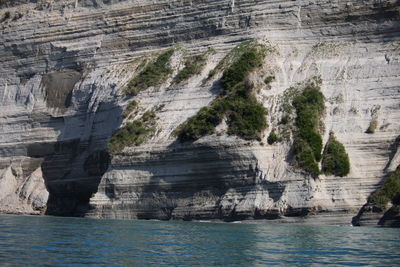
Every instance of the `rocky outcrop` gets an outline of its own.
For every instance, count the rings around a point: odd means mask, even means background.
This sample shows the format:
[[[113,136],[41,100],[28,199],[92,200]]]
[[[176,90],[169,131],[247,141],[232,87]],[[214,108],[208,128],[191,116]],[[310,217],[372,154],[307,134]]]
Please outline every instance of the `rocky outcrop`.
[[[385,209],[376,206],[371,204],[366,204],[361,208],[359,212],[352,220],[352,224],[356,226],[375,226],[396,227],[400,227],[400,206],[397,204],[391,205]]]
[[[353,225],[362,226],[367,225],[371,225],[376,226],[376,225],[396,227],[400,226],[400,211],[399,207],[400,203],[400,167],[398,167],[387,177],[385,177],[383,185],[375,192],[371,196],[366,204],[362,207],[357,215],[352,220]],[[391,169],[391,165],[389,165],[389,169]],[[392,159],[396,159],[395,157]]]
[[[15,160],[8,168],[4,169],[0,172],[0,212],[7,213],[38,214],[42,214],[45,210],[49,194],[46,189],[41,170],[40,168],[32,169],[33,166],[39,167],[41,161],[37,161],[28,159],[21,159],[18,163]]]
[[[392,146],[400,131],[399,85],[400,65],[399,7],[397,1],[230,1],[226,0],[160,1],[141,0],[119,1],[1,1],[0,98],[2,109],[0,116],[0,167],[4,176],[21,158],[37,163],[34,173],[43,180],[49,193],[47,214],[85,216],[108,218],[213,219],[273,218],[322,213],[355,215],[366,202],[368,196],[378,188],[397,152]],[[258,98],[268,110],[268,127],[261,142],[251,142],[227,135],[224,126],[220,125],[217,133],[192,143],[180,144],[172,133],[181,123],[215,98],[218,93],[218,76],[207,82],[202,82],[228,51],[244,40],[255,38],[274,48],[252,79],[259,90]],[[322,79],[321,89],[326,99],[326,113],[323,119],[325,131],[323,137],[325,144],[331,130],[345,147],[350,159],[351,171],[346,177],[324,176],[313,178],[291,165],[291,140],[267,146],[267,137],[270,131],[279,127],[285,90],[291,87],[298,87],[314,77]],[[123,95],[122,90],[136,73],[137,58],[177,44],[186,47],[186,52],[178,49],[171,61],[174,72],[164,84],[144,91],[134,98],[141,106],[136,117],[159,105],[165,105],[157,114],[157,132],[150,140],[138,147],[130,147],[111,157],[105,151],[109,137],[129,119],[122,119],[123,109],[132,98]],[[182,65],[184,54],[201,54],[210,47],[216,50],[202,73],[178,85],[171,82]],[[22,182],[14,183],[7,174],[6,182],[14,189],[1,194],[0,199],[16,199]],[[372,119],[378,120],[374,134],[365,133]],[[266,76],[275,76],[274,81],[267,85],[262,82]],[[31,172],[20,174],[21,180],[30,180]],[[43,190],[32,189],[36,196]]]

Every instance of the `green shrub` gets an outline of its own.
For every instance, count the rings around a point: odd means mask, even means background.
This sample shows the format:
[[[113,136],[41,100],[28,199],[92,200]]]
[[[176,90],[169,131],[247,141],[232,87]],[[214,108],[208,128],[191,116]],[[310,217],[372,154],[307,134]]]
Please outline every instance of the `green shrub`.
[[[153,130],[153,129],[146,126],[143,122],[139,120],[134,120],[136,121],[129,122],[111,137],[109,144],[108,151],[111,153],[117,153],[127,146],[132,145],[138,145],[142,144]]]
[[[253,42],[249,40],[241,43],[228,53],[217,65],[208,75],[207,80],[211,79],[213,77],[218,73],[221,71],[231,63],[231,61],[235,59],[240,56],[243,52],[247,50]]]
[[[336,139],[332,133],[325,147],[322,160],[322,172],[328,175],[345,176],[349,173],[350,169],[350,164],[348,155],[345,150],[345,147],[338,141]]]
[[[23,17],[23,14],[18,12],[16,12],[13,18],[13,21],[15,21]]]
[[[283,139],[277,135],[274,131],[271,131],[271,132],[268,137],[267,140],[268,144],[272,145],[273,144],[276,142],[279,142]]]
[[[124,112],[123,113],[123,117],[125,118],[129,116],[138,106],[138,103],[134,100],[132,100],[127,106]]]
[[[108,153],[114,154],[120,152],[127,146],[133,145],[137,146],[145,142],[155,131],[155,123],[156,115],[154,110],[150,110],[145,112],[141,118],[128,123],[117,131],[111,138],[108,145]]]
[[[290,120],[290,116],[286,114],[284,115],[283,115],[279,123],[279,124],[283,124],[284,125],[288,124]]]
[[[211,79],[213,77],[218,73],[222,71],[230,65],[245,53],[251,50],[255,50],[265,55],[267,51],[274,51],[274,49],[258,43],[253,40],[249,40],[244,42],[243,42],[238,45],[227,54],[217,65],[213,70],[211,70],[207,78],[207,80]]]
[[[150,111],[146,111],[142,116],[141,120],[144,122],[148,122],[152,123],[156,119],[156,115],[155,110],[148,110]]]
[[[207,60],[210,54],[214,53],[215,51],[211,49],[209,49],[206,53],[192,57],[188,58],[185,62],[185,66],[177,75],[174,82],[179,83],[192,77],[192,76],[200,74],[207,62]]]
[[[376,132],[375,131],[377,127],[378,124],[377,119],[373,119],[370,123],[370,124],[367,130],[366,129],[366,133],[372,134]]]
[[[213,105],[201,108],[197,114],[189,118],[178,130],[178,137],[180,141],[193,141],[203,136],[212,134],[216,126],[221,122],[223,117],[223,113],[219,112]]]
[[[317,162],[321,160],[322,142],[322,138],[319,132],[320,120],[325,108],[323,95],[317,88],[310,86],[304,89],[302,93],[296,96],[293,101],[293,105],[296,110],[296,119],[295,124],[298,130],[295,136],[295,157],[299,166],[305,170],[315,175],[319,173],[319,170]]]
[[[172,69],[169,64],[170,59],[174,52],[174,49],[169,49],[158,56],[155,60],[151,62],[135,77],[129,82],[127,88],[125,89],[125,93],[131,95],[137,95],[140,91],[148,88],[149,87],[159,85],[163,83],[172,72]]]
[[[266,111],[262,104],[258,102],[252,94],[252,86],[245,81],[248,74],[256,68],[260,66],[265,55],[264,51],[261,47],[256,45],[251,46],[247,46],[240,45],[240,54],[224,72],[222,84],[223,96],[218,98],[207,107],[203,107],[198,113],[190,118],[182,125],[177,130],[178,139],[181,141],[192,141],[206,135],[214,133],[215,127],[220,124],[223,118],[226,117],[228,126],[228,134],[235,135],[247,140],[257,139],[260,140],[262,131],[267,127],[265,115]]]
[[[268,85],[275,80],[275,76],[269,76],[265,78],[264,81],[265,84]]]
[[[374,204],[384,209],[389,201],[395,201],[395,197],[396,199],[396,204],[398,200],[397,198],[400,193],[400,164],[395,171],[391,174],[389,176],[384,183],[381,188],[376,191],[370,198],[370,203]]]
[[[261,66],[264,57],[263,52],[255,49],[251,49],[243,53],[228,69],[224,71],[222,79],[223,79],[223,90],[227,93],[231,93],[235,94],[235,90],[237,86],[243,87],[246,76],[257,67]]]
[[[319,175],[319,169],[317,161],[315,159],[314,154],[312,150],[307,141],[304,140],[300,138],[294,140],[294,152],[298,166],[315,177]]]
[[[228,126],[228,134],[238,136],[246,140],[261,140],[261,133],[267,126],[265,115],[266,111],[262,104],[258,103],[254,97],[245,98],[239,97],[235,97],[237,98],[227,100],[229,101],[230,108],[228,112],[228,118],[227,122]]]

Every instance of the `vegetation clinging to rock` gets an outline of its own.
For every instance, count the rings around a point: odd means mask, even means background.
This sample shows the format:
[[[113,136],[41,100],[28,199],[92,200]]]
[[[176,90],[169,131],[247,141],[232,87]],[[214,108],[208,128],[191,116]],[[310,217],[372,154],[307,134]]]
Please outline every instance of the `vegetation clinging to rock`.
[[[366,133],[372,134],[376,132],[375,131],[377,127],[378,123],[376,118],[374,118],[370,123],[370,124],[367,130],[366,129]]]
[[[183,124],[177,129],[177,134],[180,141],[192,141],[197,139],[203,136],[208,135],[213,133],[216,126],[221,122],[223,118],[223,114],[219,108],[220,106],[216,103],[219,101],[215,101],[214,103],[209,106],[204,107],[199,110],[197,114],[191,117]]]
[[[253,40],[248,40],[238,45],[227,54],[217,65],[209,74],[207,79],[211,79],[212,78],[217,74],[221,72],[229,66],[246,52],[250,50],[257,50],[261,52],[265,55],[267,51],[273,51],[274,49],[270,47],[268,47]]]
[[[273,144],[276,142],[279,142],[283,139],[277,135],[273,129],[269,135],[267,139],[268,144],[272,145]]]
[[[140,91],[148,88],[149,87],[159,85],[164,82],[167,78],[172,72],[172,69],[169,63],[172,56],[174,52],[174,49],[170,49],[161,53],[156,59],[149,63],[145,67],[140,73],[129,82],[127,88],[125,89],[125,93],[131,95],[137,95]]]
[[[264,79],[264,83],[267,85],[269,85],[275,80],[275,76],[268,76]]]
[[[180,83],[192,77],[192,76],[200,74],[207,62],[207,60],[210,54],[214,53],[214,49],[209,49],[208,51],[203,54],[187,58],[185,62],[185,67],[180,71],[178,73],[176,77],[174,82],[176,83]]]
[[[384,183],[381,188],[371,195],[370,202],[384,209],[389,201],[394,200],[394,198],[398,198],[400,194],[400,164],[395,171],[391,174],[389,176]]]
[[[253,48],[246,51],[235,61],[232,64],[229,68],[224,71],[222,79],[223,79],[223,87],[224,93],[229,93],[246,97],[250,93],[252,88],[250,88],[248,84],[246,87],[246,78],[249,73],[256,68],[261,66],[265,54],[264,50],[260,50]]]
[[[154,110],[151,110],[144,113],[140,119],[129,122],[124,126],[117,131],[110,139],[108,147],[108,151],[112,154],[114,154],[122,151],[126,146],[135,145],[137,146],[143,143],[156,131],[155,124],[156,115]]]
[[[133,100],[127,105],[127,106],[124,112],[123,113],[123,117],[125,118],[129,116],[138,106],[138,105],[137,101]]]
[[[258,102],[253,93],[253,87],[250,83],[246,81],[248,74],[258,67],[262,65],[263,58],[265,57],[265,50],[263,46],[247,43],[244,49],[241,43],[241,53],[223,73],[222,84],[223,95],[214,100],[208,107],[204,107],[195,115],[190,118],[182,125],[177,130],[178,139],[181,141],[192,141],[206,135],[212,134],[216,126],[221,123],[223,118],[226,117],[228,126],[228,134],[235,135],[247,140],[260,139],[261,133],[267,126],[265,115],[266,111],[262,104]]]
[[[344,146],[340,142],[336,140],[335,136],[331,133],[328,141],[325,147],[322,159],[322,172],[329,175],[341,176],[345,176],[349,173],[350,169],[350,165],[349,158]]]
[[[266,115],[266,111],[262,104],[257,101],[255,97],[251,97],[245,98],[238,97],[234,98],[229,98],[227,99],[229,110],[227,110],[227,114],[228,134],[238,136],[246,140],[261,140],[261,133],[267,126],[265,115]]]
[[[294,143],[294,152],[296,161],[299,167],[315,176],[319,175],[319,168],[317,162],[321,160],[322,143],[322,139],[319,132],[320,128],[320,120],[325,108],[323,95],[316,86],[308,86],[303,91],[303,92],[296,96],[293,101],[293,105],[296,110],[296,119],[295,124],[297,127]]]

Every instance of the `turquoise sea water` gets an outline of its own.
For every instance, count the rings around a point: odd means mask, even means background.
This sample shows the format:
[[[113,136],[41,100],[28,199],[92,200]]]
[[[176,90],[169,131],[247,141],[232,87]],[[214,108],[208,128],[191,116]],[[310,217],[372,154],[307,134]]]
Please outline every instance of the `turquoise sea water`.
[[[91,219],[0,215],[0,266],[150,266],[263,266],[267,265],[302,266],[329,264],[333,266],[400,266],[400,229],[339,226],[319,226],[285,225],[262,223],[252,224],[184,222],[101,220]]]

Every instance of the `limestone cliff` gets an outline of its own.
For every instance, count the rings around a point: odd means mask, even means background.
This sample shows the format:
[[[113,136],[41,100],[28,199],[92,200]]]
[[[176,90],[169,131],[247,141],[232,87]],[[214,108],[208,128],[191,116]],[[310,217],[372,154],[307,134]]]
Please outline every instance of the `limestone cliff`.
[[[26,0],[4,1],[0,2],[0,101],[2,109],[0,113],[0,210],[4,212],[31,212],[44,210],[47,197],[47,214],[117,218],[172,219],[206,219],[287,218],[293,216],[328,214],[343,223],[351,223],[351,219],[380,185],[386,174],[396,168],[400,162],[397,138],[400,132],[400,9],[398,1],[325,1],[165,0],[68,0],[64,1]],[[247,141],[227,134],[224,123],[217,127],[217,132],[191,143],[179,143],[173,133],[177,127],[219,95],[221,72],[207,80],[209,73],[238,43],[255,38],[272,48],[257,71],[250,77],[258,90],[257,98],[268,111],[267,120],[269,125],[260,141]],[[319,175],[315,178],[292,165],[292,137],[272,145],[268,145],[267,138],[271,130],[278,129],[286,92],[291,88],[300,88],[317,77],[327,106],[323,118],[323,140],[325,145],[331,131],[345,147],[350,159],[350,173],[344,177]],[[141,145],[128,147],[110,156],[106,151],[109,137],[130,120],[139,118],[148,110],[156,110],[156,131]],[[135,96],[126,96],[123,91],[140,71],[140,63],[171,47],[176,47],[169,63],[173,71],[161,85],[148,87]],[[186,56],[204,54],[210,47],[215,50],[200,73],[176,85],[174,79],[184,64]],[[122,115],[133,98],[138,104],[138,111],[130,118]],[[373,121],[375,125],[373,133],[365,133]],[[264,77],[275,77],[266,83]]]

